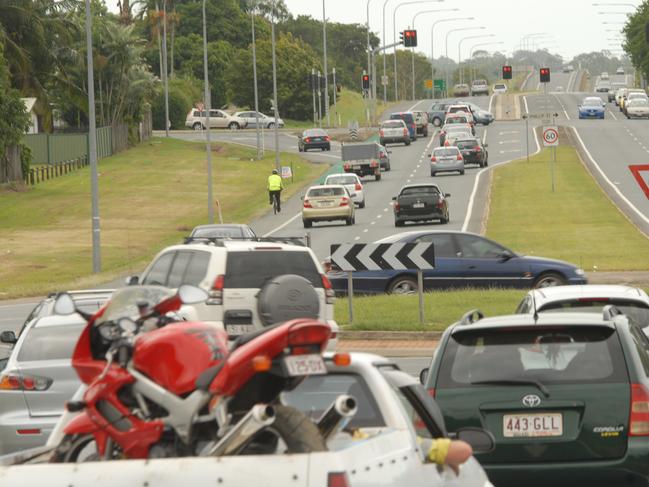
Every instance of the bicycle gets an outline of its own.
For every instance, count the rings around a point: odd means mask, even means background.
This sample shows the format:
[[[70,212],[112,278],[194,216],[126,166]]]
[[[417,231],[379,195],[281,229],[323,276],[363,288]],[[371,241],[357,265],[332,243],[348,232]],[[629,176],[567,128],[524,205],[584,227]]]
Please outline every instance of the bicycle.
[[[280,194],[282,194],[278,191],[272,193],[273,205],[273,209],[274,215],[275,215],[280,212]]]

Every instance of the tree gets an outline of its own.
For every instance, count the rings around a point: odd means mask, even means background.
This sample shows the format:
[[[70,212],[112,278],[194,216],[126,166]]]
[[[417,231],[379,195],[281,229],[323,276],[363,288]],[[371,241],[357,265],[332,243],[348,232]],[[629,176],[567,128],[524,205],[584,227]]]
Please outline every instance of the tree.
[[[644,1],[629,18],[623,30],[626,40],[624,46],[625,51],[629,53],[633,65],[642,73],[645,78],[649,78],[649,47],[646,41],[645,34],[645,27],[649,20],[649,2]]]

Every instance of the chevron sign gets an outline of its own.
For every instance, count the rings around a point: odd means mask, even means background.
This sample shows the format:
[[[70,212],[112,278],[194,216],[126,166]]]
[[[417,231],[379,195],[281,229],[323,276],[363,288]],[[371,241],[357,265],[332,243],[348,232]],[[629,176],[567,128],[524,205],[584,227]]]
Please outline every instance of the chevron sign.
[[[434,252],[433,243],[396,243],[390,244],[335,244],[331,246],[331,262],[342,271],[387,270],[421,270],[434,269]]]

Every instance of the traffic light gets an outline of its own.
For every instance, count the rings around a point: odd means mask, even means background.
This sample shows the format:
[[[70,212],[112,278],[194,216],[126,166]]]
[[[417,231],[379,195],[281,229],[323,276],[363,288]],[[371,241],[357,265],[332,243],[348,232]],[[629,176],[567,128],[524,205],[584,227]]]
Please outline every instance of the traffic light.
[[[504,80],[508,80],[512,79],[512,66],[508,65],[504,65],[502,68],[502,79]]]
[[[370,86],[370,78],[368,74],[363,74],[362,77],[362,88],[365,90],[369,90]]]
[[[550,69],[548,68],[540,68],[540,82],[545,83],[551,82],[550,81]]]
[[[402,32],[400,32],[400,39],[404,46],[405,47],[417,47],[417,34],[416,30],[405,30]]]

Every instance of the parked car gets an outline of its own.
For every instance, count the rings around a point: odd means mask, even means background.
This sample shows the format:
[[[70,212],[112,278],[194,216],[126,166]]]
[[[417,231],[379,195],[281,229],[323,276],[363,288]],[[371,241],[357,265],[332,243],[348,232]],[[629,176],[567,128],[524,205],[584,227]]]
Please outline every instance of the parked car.
[[[459,149],[453,146],[435,147],[430,156],[430,175],[433,177],[440,173],[447,172],[459,172],[460,176],[465,174],[464,159]]]
[[[201,238],[222,238],[245,239],[255,239],[257,236],[250,226],[245,224],[207,224],[203,225],[200,225],[194,228],[187,239],[189,241]]]
[[[625,106],[625,110],[627,118],[649,118],[649,98],[643,97],[637,97],[627,100]]]
[[[471,84],[471,96],[485,95],[489,95],[489,85],[485,79],[475,79]]]
[[[601,98],[597,97],[586,97],[578,107],[578,113],[579,119],[594,118],[605,119],[605,105]]]
[[[348,225],[353,225],[355,222],[355,216],[354,205],[352,199],[356,193],[349,193],[344,185],[320,185],[310,187],[307,191],[303,199],[302,217],[304,228],[310,228],[314,222],[342,220]]]
[[[468,84],[461,83],[459,84],[455,84],[453,88],[453,96],[457,97],[462,96],[469,96],[470,94],[470,88]]]
[[[227,128],[233,130],[242,129],[247,126],[246,120],[240,117],[231,115],[222,110],[214,109],[210,110],[209,124],[211,128]],[[191,109],[186,118],[185,125],[196,130],[204,130],[206,114],[205,110]]]
[[[426,112],[422,111],[413,111],[416,126],[417,134],[427,138],[428,135],[428,116]]]
[[[513,288],[537,288],[558,285],[587,283],[583,270],[571,264],[562,261],[533,256],[522,256],[494,241],[473,233],[454,231],[428,231],[399,232],[376,243],[409,243],[432,242],[435,247],[435,270],[423,270],[424,290],[473,287],[482,288],[500,287]],[[417,288],[417,280],[416,271],[359,271],[353,273],[354,292],[373,294],[382,293],[406,293],[415,292]],[[348,274],[331,270],[328,275],[337,293],[346,294]]]
[[[624,67],[621,66],[617,68],[616,73],[616,74],[620,75],[624,75],[625,73]]]
[[[494,95],[503,94],[507,93],[507,85],[503,83],[495,83],[492,88],[492,92]]]
[[[391,151],[388,151],[386,147],[380,144],[379,149],[380,168],[384,170],[385,171],[391,171],[390,158]]]
[[[396,227],[403,226],[407,221],[417,222],[437,220],[444,224],[449,222],[449,212],[447,199],[451,195],[442,191],[438,185],[434,184],[425,184],[411,184],[402,187],[398,195],[392,198],[395,222]]]
[[[448,427],[452,429],[473,426],[489,430],[497,440],[493,453],[478,456],[494,485],[566,486],[571,485],[644,485],[649,475],[649,463],[645,461],[649,454],[649,418],[646,412],[649,401],[649,340],[639,325],[608,307],[601,313],[542,313],[484,318],[475,310],[466,314],[460,321],[447,328],[440,341],[430,368],[419,376],[442,410]]]
[[[238,112],[233,115],[244,119],[247,123],[247,128],[257,128],[257,120],[259,120],[259,126],[265,128],[270,129],[274,128],[275,124],[275,119],[260,112],[251,111],[247,111],[243,112]],[[281,118],[277,118],[277,124],[278,128],[284,127],[284,122]]]
[[[342,174],[332,174],[326,177],[323,185],[343,185],[352,196],[352,201],[360,208],[364,208],[366,203],[363,185],[359,176],[353,173],[344,173]]]
[[[487,150],[488,144],[483,144],[480,137],[474,137],[470,138],[463,138],[454,141],[454,144],[460,151],[464,160],[464,164],[476,164],[480,167],[486,167],[488,164],[488,152]]]
[[[306,129],[298,139],[298,152],[305,152],[310,149],[319,149],[323,151],[331,151],[331,138],[325,130],[318,128],[314,128],[310,129]]]
[[[516,308],[516,314],[529,314],[551,312],[579,312],[602,313],[605,306],[612,305],[644,329],[649,325],[649,297],[643,289],[620,285],[578,285],[576,286],[557,286],[529,291]]]
[[[444,125],[440,131],[439,136],[439,141],[441,146],[447,145],[447,137],[451,134],[465,134],[469,137],[473,136],[473,127],[469,124],[456,123],[458,124],[454,124]]]
[[[389,117],[390,120],[403,120],[405,123],[409,133],[410,138],[413,142],[417,140],[417,129],[413,112],[397,112],[395,113],[391,113]]]
[[[411,142],[409,132],[405,122],[399,119],[400,120],[390,120],[382,121],[379,128],[379,135],[380,143],[383,147],[389,143],[404,143],[407,147]]]
[[[318,297],[318,319],[329,324],[333,333],[329,346],[335,348],[338,327],[333,314],[333,291],[313,251],[308,247],[277,242],[241,241],[225,239],[212,242],[201,242],[169,246],[157,254],[141,275],[128,278],[128,284],[160,285],[176,290],[181,284],[191,284],[207,290],[210,296],[206,302],[183,307],[177,314],[189,320],[198,320],[224,328],[231,338],[257,331],[273,324],[268,321],[274,311],[266,301],[258,299],[270,282],[280,276],[288,274],[296,274],[305,277],[315,290]],[[295,304],[311,311],[315,305],[309,302],[302,304],[300,298]]]

